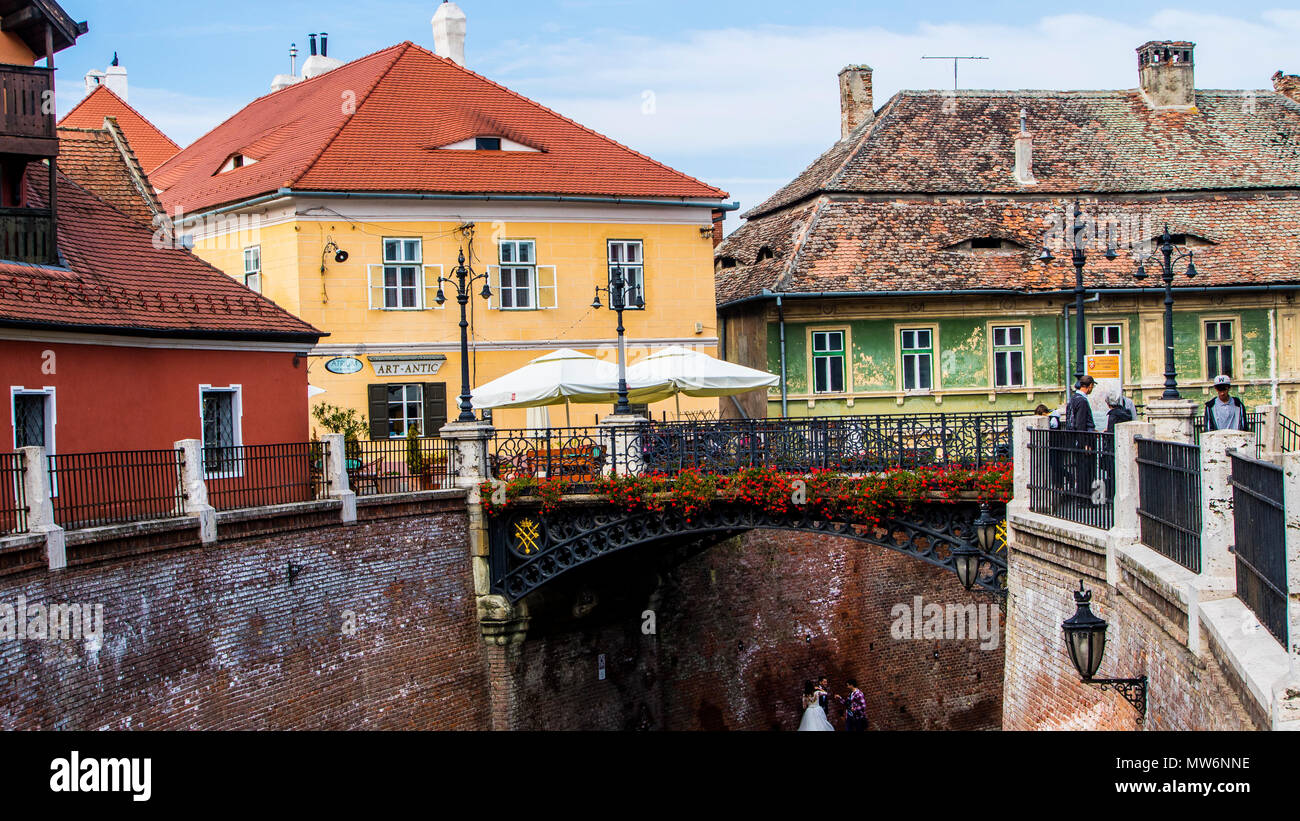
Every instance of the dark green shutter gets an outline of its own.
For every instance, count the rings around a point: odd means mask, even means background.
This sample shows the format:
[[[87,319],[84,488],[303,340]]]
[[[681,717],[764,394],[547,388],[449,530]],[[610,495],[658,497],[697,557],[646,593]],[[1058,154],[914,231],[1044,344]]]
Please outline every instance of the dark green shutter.
[[[431,436],[438,436],[440,430],[447,422],[447,408],[446,383],[424,383],[424,413],[425,429],[422,435]]]
[[[368,386],[370,435],[372,440],[389,439],[387,384],[372,384]]]

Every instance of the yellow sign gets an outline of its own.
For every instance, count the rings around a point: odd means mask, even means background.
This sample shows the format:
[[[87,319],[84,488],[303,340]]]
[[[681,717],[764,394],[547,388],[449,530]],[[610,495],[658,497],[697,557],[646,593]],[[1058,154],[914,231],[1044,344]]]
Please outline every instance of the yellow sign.
[[[1097,379],[1120,379],[1120,357],[1114,354],[1098,355],[1085,356],[1086,368],[1086,373]]]
[[[517,522],[515,526],[515,536],[518,552],[525,555],[530,555],[540,550],[539,540],[541,535],[539,526],[534,520],[526,518]]]

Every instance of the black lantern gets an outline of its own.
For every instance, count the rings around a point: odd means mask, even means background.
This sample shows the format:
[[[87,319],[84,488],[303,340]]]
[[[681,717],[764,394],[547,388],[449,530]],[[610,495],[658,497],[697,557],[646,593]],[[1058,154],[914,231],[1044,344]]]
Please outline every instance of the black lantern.
[[[1081,580],[1079,590],[1073,593],[1076,606],[1076,614],[1062,623],[1067,647],[1071,660],[1084,683],[1117,692],[1139,712],[1139,722],[1145,718],[1147,697],[1147,676],[1125,679],[1104,679],[1095,677],[1101,665],[1105,649],[1105,640],[1108,623],[1091,611],[1091,591],[1087,590]]]
[[[952,548],[950,552],[953,561],[954,569],[961,583],[966,590],[971,590],[978,578],[981,560],[985,554],[991,553],[996,536],[997,521],[989,515],[989,508],[987,504],[981,504],[979,517],[974,523],[976,542],[964,541]]]

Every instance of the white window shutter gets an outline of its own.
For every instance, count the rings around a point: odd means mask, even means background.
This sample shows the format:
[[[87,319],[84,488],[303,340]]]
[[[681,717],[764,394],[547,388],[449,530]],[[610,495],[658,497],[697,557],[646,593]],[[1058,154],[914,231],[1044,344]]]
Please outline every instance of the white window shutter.
[[[552,265],[536,266],[537,290],[537,299],[536,304],[539,309],[556,309],[558,305],[558,274],[556,266]]]
[[[442,265],[424,265],[423,270],[423,309],[441,309],[446,306],[440,305],[436,302],[436,295],[438,290],[439,282],[443,275],[444,270]]]
[[[383,264],[369,264],[368,269],[368,284],[369,306],[370,310],[382,310],[384,306],[383,281]]]

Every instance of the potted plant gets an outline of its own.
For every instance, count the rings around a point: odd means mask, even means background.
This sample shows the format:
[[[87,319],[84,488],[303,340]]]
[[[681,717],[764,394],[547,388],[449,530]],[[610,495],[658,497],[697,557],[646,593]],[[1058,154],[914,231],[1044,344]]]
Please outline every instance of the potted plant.
[[[419,427],[415,424],[408,426],[406,438],[407,442],[407,467],[412,477],[418,477],[420,490],[432,490],[440,487],[440,477],[446,466],[445,457],[433,456],[426,456],[422,451]]]

